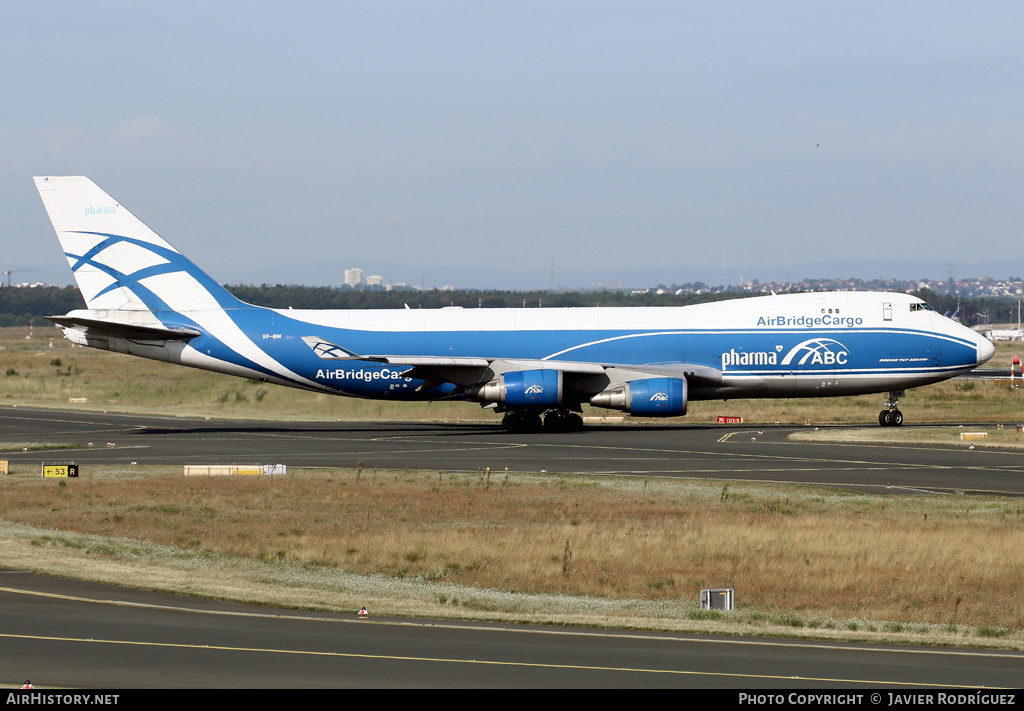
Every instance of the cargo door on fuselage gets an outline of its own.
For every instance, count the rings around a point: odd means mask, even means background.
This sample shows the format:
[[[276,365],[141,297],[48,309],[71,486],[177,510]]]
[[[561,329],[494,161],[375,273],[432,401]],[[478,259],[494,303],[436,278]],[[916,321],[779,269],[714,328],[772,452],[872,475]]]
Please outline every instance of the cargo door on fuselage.
[[[805,340],[793,348],[786,356],[793,356],[789,364],[795,366],[795,373],[800,394],[810,396],[826,396],[832,393],[836,386],[836,364],[838,355],[843,345],[834,339],[826,337],[818,337]]]
[[[830,328],[829,332],[810,336],[790,348],[782,360],[782,364],[790,366],[795,372],[799,394],[809,396],[827,396],[835,393],[837,385],[836,370],[837,364],[844,363],[848,354],[846,345],[834,337],[834,334]],[[845,311],[846,303],[845,298],[840,300],[833,293],[815,298],[814,329],[828,328],[842,316],[841,311]]]

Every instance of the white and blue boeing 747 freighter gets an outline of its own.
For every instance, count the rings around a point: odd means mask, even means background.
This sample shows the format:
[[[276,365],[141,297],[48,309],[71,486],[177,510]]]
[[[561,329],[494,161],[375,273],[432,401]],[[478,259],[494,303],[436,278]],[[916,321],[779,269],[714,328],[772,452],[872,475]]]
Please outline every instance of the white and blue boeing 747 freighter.
[[[318,311],[262,308],[239,301],[85,177],[36,177],[35,182],[88,308],[52,318],[73,343],[314,391],[355,397],[397,400],[467,399],[506,413],[502,424],[516,432],[543,429],[578,428],[582,403],[652,418],[685,415],[689,400],[761,397],[817,397],[889,392],[878,421],[885,426],[903,423],[897,401],[905,389],[942,381],[975,368],[993,356],[994,346],[985,338],[934,311],[920,299],[900,293],[838,292],[770,296],[681,307],[611,308],[380,310]]]

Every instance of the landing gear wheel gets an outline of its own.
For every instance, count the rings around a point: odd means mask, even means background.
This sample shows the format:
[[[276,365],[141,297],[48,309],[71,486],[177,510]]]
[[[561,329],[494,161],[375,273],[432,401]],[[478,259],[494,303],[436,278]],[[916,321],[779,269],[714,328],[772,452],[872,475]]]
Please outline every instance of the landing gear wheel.
[[[543,427],[546,432],[561,432],[567,430],[566,419],[563,413],[559,411],[553,411],[548,413],[544,418]]]
[[[899,399],[905,395],[905,391],[890,391],[888,400],[884,403],[886,408],[879,413],[879,424],[884,427],[895,426],[901,426],[903,423],[903,414],[898,408]]]
[[[535,412],[521,411],[512,411],[505,415],[502,421],[502,425],[509,433],[527,433],[540,432],[542,429],[542,423],[540,415]]]
[[[514,433],[519,431],[522,426],[522,413],[518,412],[509,412],[502,418],[502,426],[507,432]]]
[[[543,428],[545,432],[563,432],[578,431],[583,428],[583,420],[578,414],[562,410],[554,410],[547,413],[544,418]]]
[[[507,412],[502,420],[502,427],[510,433],[536,433],[543,432],[550,433],[578,431],[583,429],[583,421],[580,415],[564,410],[551,410],[542,416],[541,412],[533,410],[515,410]]]
[[[895,410],[884,410],[879,413],[879,424],[884,427],[895,426],[901,426],[903,423],[903,413],[897,409]]]

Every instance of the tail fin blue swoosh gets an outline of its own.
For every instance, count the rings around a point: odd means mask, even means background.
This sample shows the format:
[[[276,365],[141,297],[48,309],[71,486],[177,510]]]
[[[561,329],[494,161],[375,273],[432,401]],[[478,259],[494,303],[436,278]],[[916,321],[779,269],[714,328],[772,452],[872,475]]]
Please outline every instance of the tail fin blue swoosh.
[[[166,312],[186,312],[202,310],[240,308],[244,305],[85,176],[34,177],[37,188],[88,308],[94,310]]]
[[[268,310],[251,306],[237,299],[86,177],[72,176],[34,177],[36,186],[88,308],[50,319],[65,328],[65,334],[76,343],[125,352],[248,377],[269,378],[299,387],[318,387],[315,383],[288,368],[253,342],[253,333],[261,331],[261,323],[274,317]]]

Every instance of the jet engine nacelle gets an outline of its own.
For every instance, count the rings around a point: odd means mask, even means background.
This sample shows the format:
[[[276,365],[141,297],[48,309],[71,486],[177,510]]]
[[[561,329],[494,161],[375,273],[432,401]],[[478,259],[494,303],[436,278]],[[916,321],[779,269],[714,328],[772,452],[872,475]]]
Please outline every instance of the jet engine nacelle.
[[[504,403],[507,408],[550,408],[561,404],[563,392],[563,373],[558,370],[546,370],[514,371],[502,374],[486,384],[467,389],[467,395],[472,398],[489,402]]]
[[[613,409],[624,410],[633,416],[662,417],[686,415],[687,406],[687,381],[683,378],[652,378],[630,381],[618,387],[594,395],[590,401],[591,405]]]

